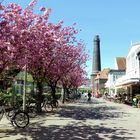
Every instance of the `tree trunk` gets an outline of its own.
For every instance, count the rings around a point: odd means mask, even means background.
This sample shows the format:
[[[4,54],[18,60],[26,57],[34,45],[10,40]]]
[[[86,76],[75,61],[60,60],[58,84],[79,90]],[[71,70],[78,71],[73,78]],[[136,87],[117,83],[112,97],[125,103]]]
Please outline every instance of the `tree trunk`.
[[[41,105],[42,101],[43,87],[43,86],[42,82],[38,82],[37,80],[37,96],[36,100],[37,104],[37,109],[38,113],[41,113],[42,111]]]
[[[52,90],[51,94],[52,92],[52,96],[55,101],[56,97],[56,94],[55,96],[56,90],[56,86],[51,85],[50,88],[51,86],[51,92]]]
[[[64,104],[65,102],[66,90],[66,89],[67,88],[63,87],[64,90],[63,91],[62,103]]]

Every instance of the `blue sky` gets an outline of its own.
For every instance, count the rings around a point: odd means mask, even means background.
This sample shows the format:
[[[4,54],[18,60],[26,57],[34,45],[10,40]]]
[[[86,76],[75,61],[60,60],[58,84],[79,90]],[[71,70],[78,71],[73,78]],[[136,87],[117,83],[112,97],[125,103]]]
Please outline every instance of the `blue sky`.
[[[134,43],[140,42],[140,7],[139,9],[140,4],[140,0],[38,0],[37,4],[35,8],[35,12],[42,6],[53,9],[49,21],[54,23],[60,20],[64,20],[64,26],[69,26],[76,22],[77,23],[76,28],[82,30],[77,37],[83,39],[86,44],[86,48],[89,54],[90,58],[87,64],[88,66],[87,71],[90,76],[92,67],[93,45],[93,40],[95,35],[97,34],[100,36],[101,44],[101,62],[102,68],[114,68],[115,57],[125,57],[127,54],[130,47],[131,41]],[[31,0],[4,0],[3,4],[10,3],[16,3],[20,4],[24,8]]]

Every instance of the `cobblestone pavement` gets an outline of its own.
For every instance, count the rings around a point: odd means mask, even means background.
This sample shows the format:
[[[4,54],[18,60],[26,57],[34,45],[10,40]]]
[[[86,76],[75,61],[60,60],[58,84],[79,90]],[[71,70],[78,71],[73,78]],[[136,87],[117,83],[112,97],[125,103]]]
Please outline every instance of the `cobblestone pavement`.
[[[43,115],[31,120],[30,124],[27,128],[23,129],[14,129],[9,122],[5,119],[1,120],[0,127],[0,140],[140,140],[140,109],[129,106],[123,104],[115,103],[103,100],[102,98],[98,99],[92,98],[92,100],[89,104],[84,96],[79,102],[66,104],[53,113],[43,114]]]

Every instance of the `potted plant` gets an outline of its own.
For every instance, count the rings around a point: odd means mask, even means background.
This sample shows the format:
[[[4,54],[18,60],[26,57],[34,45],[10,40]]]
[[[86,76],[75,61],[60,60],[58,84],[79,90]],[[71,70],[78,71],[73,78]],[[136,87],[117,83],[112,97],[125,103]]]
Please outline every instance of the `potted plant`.
[[[137,107],[140,108],[140,94],[138,94],[136,95],[137,103]]]

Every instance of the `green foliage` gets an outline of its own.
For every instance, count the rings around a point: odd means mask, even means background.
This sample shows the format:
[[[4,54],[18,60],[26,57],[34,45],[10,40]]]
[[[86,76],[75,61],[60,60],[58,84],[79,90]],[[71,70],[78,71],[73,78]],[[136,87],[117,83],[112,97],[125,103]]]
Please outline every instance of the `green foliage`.
[[[11,93],[5,92],[0,92],[0,105],[9,105],[7,106],[11,105],[10,106],[15,102],[21,104],[22,104],[22,94],[16,94],[15,92],[14,96],[12,92]]]
[[[29,103],[36,103],[36,100],[34,96],[30,94],[26,94],[26,102]]]
[[[2,104],[4,100],[4,96],[3,92],[0,92],[0,103]]]
[[[139,102],[140,100],[140,94],[136,94],[136,98]]]
[[[62,89],[62,88],[57,87],[56,90],[57,93],[55,94],[57,94],[61,93]]]
[[[91,91],[89,92],[93,91],[89,88],[80,88],[77,90],[84,93],[85,92]]]
[[[48,98],[46,99],[51,100],[52,96],[51,97],[51,93],[43,93],[43,98]],[[56,93],[56,99],[60,99],[61,97],[61,93]]]
[[[121,94],[127,91],[123,88],[118,88],[117,90],[118,91],[116,92]]]
[[[9,93],[12,93],[13,89],[14,88],[10,87],[6,89],[8,90],[5,92]]]
[[[109,93],[109,88],[105,88],[105,92]]]
[[[104,88],[101,88],[99,91],[101,92],[99,93],[103,95],[105,93],[106,89]]]
[[[17,76],[18,79],[23,80],[24,80],[24,72],[20,72]],[[32,75],[28,73],[27,76],[27,81],[29,82],[33,82],[33,79]]]
[[[11,103],[12,95],[10,92],[9,94],[2,92],[0,92],[0,105],[10,104]]]
[[[61,93],[56,93],[56,99],[60,99],[61,97]]]

